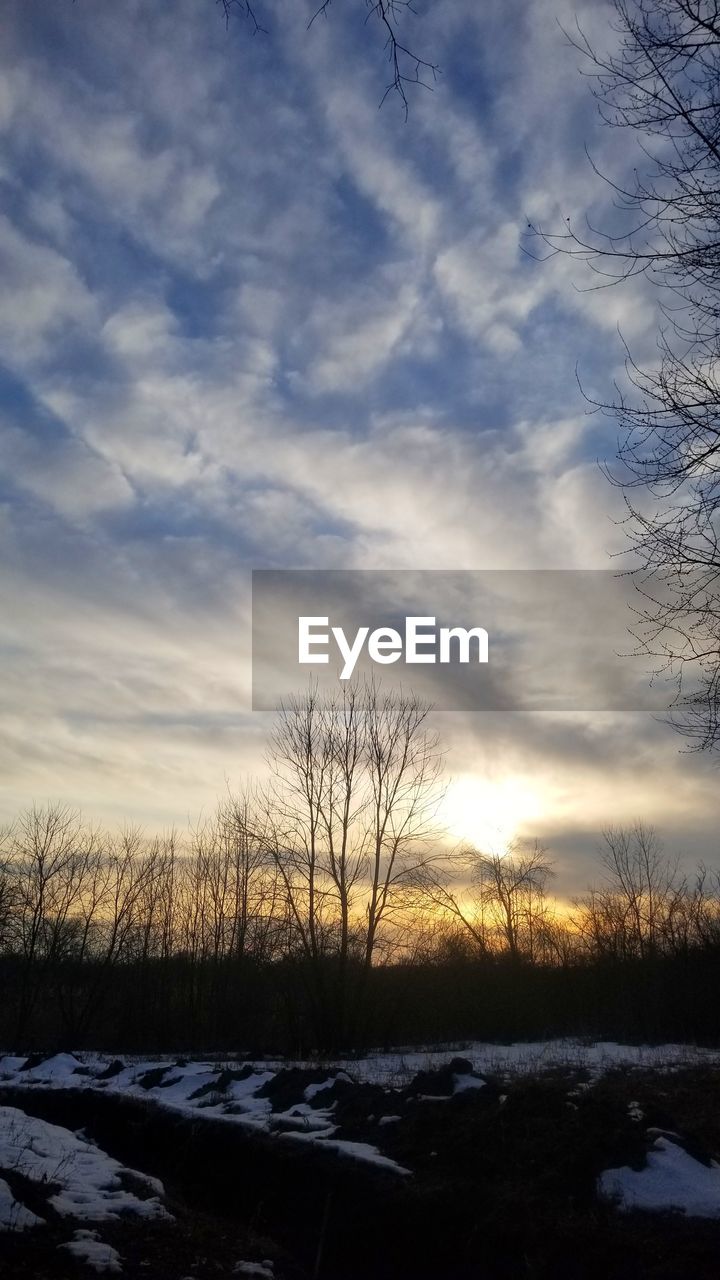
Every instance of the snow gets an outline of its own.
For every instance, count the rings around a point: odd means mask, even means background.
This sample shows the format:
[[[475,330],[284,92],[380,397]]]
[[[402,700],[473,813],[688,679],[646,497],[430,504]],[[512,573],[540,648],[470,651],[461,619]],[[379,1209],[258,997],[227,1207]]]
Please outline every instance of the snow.
[[[6,1076],[11,1076],[19,1070],[28,1059],[25,1057],[14,1055],[5,1055],[0,1057],[0,1080]]]
[[[97,1232],[82,1229],[75,1232],[72,1241],[59,1245],[58,1249],[66,1250],[80,1261],[85,1263],[99,1273],[121,1273],[122,1268],[120,1255],[114,1248],[100,1239]]]
[[[704,1165],[667,1137],[658,1137],[648,1154],[646,1167],[639,1171],[624,1167],[604,1171],[598,1182],[598,1193],[602,1199],[616,1201],[620,1210],[677,1211],[692,1217],[720,1218],[720,1165],[713,1161],[710,1166]]]
[[[257,1092],[267,1083],[274,1078],[276,1072],[272,1070],[254,1071],[244,1080],[232,1080],[228,1086],[227,1093],[234,1102],[243,1104],[248,1110],[269,1114],[272,1108],[269,1098],[256,1097]]]
[[[199,1108],[211,1109],[213,1118],[274,1134],[280,1139],[300,1138],[374,1165],[401,1173],[407,1172],[369,1144],[330,1141],[337,1130],[327,1109],[313,1108],[303,1100],[284,1112],[273,1113],[270,1098],[257,1096],[264,1085],[276,1075],[277,1068],[257,1066],[243,1080],[224,1081],[223,1074],[229,1064],[194,1062],[180,1065],[167,1060],[140,1061],[128,1065],[106,1080],[98,1079],[109,1063],[96,1055],[89,1055],[85,1065],[73,1055],[60,1054],[29,1070],[22,1070],[23,1059],[10,1077],[13,1086],[30,1089],[41,1086],[54,1088],[95,1089],[152,1100],[154,1104],[175,1111],[194,1112]],[[68,1134],[74,1142],[83,1146],[85,1163],[100,1159],[97,1149]],[[148,1088],[142,1082],[148,1073],[162,1071],[160,1078]],[[320,1083],[315,1093],[333,1083],[338,1075]],[[77,1066],[89,1067],[90,1074],[76,1074]],[[212,1086],[199,1097],[192,1096],[206,1085]],[[93,1218],[99,1221],[100,1211],[96,1200]],[[147,1186],[157,1190],[152,1180],[145,1178]],[[163,1211],[158,1200],[137,1203],[155,1204]],[[2,1168],[2,1137],[0,1133],[0,1164]],[[16,1157],[22,1144],[20,1140],[17,1144]],[[27,1123],[44,1124],[32,1121],[23,1116]],[[349,1081],[348,1073],[339,1073]]]
[[[371,1144],[340,1139],[328,1138],[322,1140],[322,1145],[335,1151],[342,1155],[346,1155],[372,1165],[397,1174],[410,1175],[411,1171],[389,1158],[384,1156]],[[289,1139],[305,1141],[312,1141],[316,1140],[312,1134],[294,1132],[283,1135]]]
[[[44,1224],[43,1220],[38,1217],[25,1206],[16,1201],[6,1181],[0,1178],[0,1230],[18,1231]]]
[[[259,1280],[274,1280],[274,1270],[272,1261],[265,1259],[262,1263],[243,1261],[237,1262],[233,1268],[233,1274],[255,1277]]]
[[[182,1107],[184,1102],[190,1102],[192,1094],[204,1088],[206,1084],[217,1084],[218,1073],[204,1064],[195,1065],[195,1070],[190,1066],[181,1070],[173,1069],[169,1071],[155,1088],[164,1102],[171,1102]],[[140,1085],[136,1092],[147,1093],[146,1089]]]
[[[595,1042],[568,1038],[562,1039],[501,1044],[482,1042],[456,1043],[439,1047],[368,1054],[357,1059],[337,1058],[323,1064],[337,1073],[304,1088],[305,1102],[338,1079],[403,1087],[420,1071],[429,1071],[445,1065],[459,1052],[471,1062],[475,1076],[494,1074],[511,1076],[560,1067],[587,1070],[592,1079],[617,1066],[667,1070],[682,1066],[720,1065],[720,1051],[686,1044],[630,1045],[607,1041]],[[253,1071],[246,1079],[230,1081],[225,1092],[237,1101],[248,1101],[254,1108],[259,1102],[264,1110],[266,1100],[252,1096],[280,1070],[292,1066],[317,1070],[317,1061],[272,1059],[265,1061],[195,1061],[179,1066],[171,1057],[126,1061],[121,1071],[106,1080],[97,1079],[111,1062],[111,1056],[58,1054],[31,1069],[21,1070],[26,1059],[11,1055],[0,1057],[0,1075],[14,1086],[89,1087],[161,1097],[174,1103],[186,1102],[194,1091],[219,1077],[224,1068],[252,1067]],[[166,1069],[162,1082],[147,1090],[138,1081],[149,1072]],[[77,1074],[77,1067],[89,1068],[91,1075]]]
[[[370,1053],[358,1059],[339,1058],[323,1062],[324,1078],[298,1087],[298,1101],[281,1113],[273,1113],[271,1098],[259,1095],[278,1072],[293,1066],[318,1072],[318,1061],[204,1059],[181,1062],[168,1056],[151,1059],[124,1059],[121,1068],[105,1079],[101,1078],[113,1061],[112,1055],[61,1053],[25,1069],[26,1059],[9,1054],[0,1058],[0,1077],[5,1085],[17,1089],[100,1090],[109,1094],[139,1098],[158,1107],[187,1115],[205,1111],[214,1121],[237,1125],[281,1139],[300,1138],[337,1151],[337,1129],[328,1107],[321,1110],[310,1106],[318,1094],[338,1080],[378,1085],[386,1091],[388,1111],[396,1111],[394,1096],[409,1084],[419,1072],[431,1072],[445,1066],[459,1053],[471,1063],[472,1073],[456,1073],[453,1078],[453,1094],[485,1088],[483,1076],[494,1075],[504,1080],[557,1067],[585,1073],[587,1081],[575,1087],[586,1088],[608,1070],[619,1066],[669,1071],[681,1066],[720,1064],[720,1052],[681,1044],[642,1046],[568,1039],[505,1044],[459,1043],[432,1048]],[[349,1143],[343,1153],[389,1168],[396,1166],[367,1144]],[[427,1093],[416,1099],[448,1102],[451,1096]],[[244,1075],[234,1080],[231,1073]]]
[[[366,1143],[343,1140],[333,1140],[327,1143],[340,1153],[362,1159],[371,1164],[404,1175],[410,1175],[411,1171],[379,1153],[376,1148]]]
[[[27,1070],[22,1072],[28,1081],[47,1083],[68,1083],[68,1077],[72,1077],[78,1068],[83,1065],[80,1059],[71,1054],[60,1053]]]
[[[454,1074],[454,1094],[482,1089],[487,1083],[480,1077],[468,1074]]]
[[[0,1169],[17,1171],[42,1187],[58,1188],[48,1198],[49,1205],[60,1215],[82,1220],[99,1221],[116,1219],[123,1213],[148,1219],[170,1218],[161,1201],[162,1184],[134,1170],[128,1170],[99,1148],[76,1134],[11,1107],[0,1107]],[[124,1187],[123,1176],[128,1174],[150,1194],[144,1199]],[[0,1226],[7,1225],[0,1215]]]
[[[471,1062],[475,1074],[510,1076],[529,1074],[553,1068],[586,1070],[594,1081],[615,1067],[623,1067],[668,1070],[681,1066],[720,1065],[720,1051],[690,1045],[673,1043],[654,1046],[625,1044],[608,1041],[588,1041],[570,1038],[501,1044],[483,1042],[458,1043],[424,1050],[399,1050],[389,1053],[370,1054],[356,1060],[338,1059],[333,1065],[342,1066],[356,1078],[370,1083],[405,1085],[419,1072],[437,1069],[458,1053]]]
[[[325,1080],[308,1085],[304,1091],[304,1097],[306,1102],[310,1102],[319,1092],[332,1087],[337,1080],[352,1083],[351,1078],[345,1071],[339,1071],[333,1076],[329,1076]]]
[[[305,1131],[315,1131],[317,1135],[321,1133],[329,1135],[336,1131],[337,1126],[332,1123],[330,1110],[312,1108],[308,1103],[299,1103],[285,1112],[273,1114],[271,1122],[271,1128],[292,1128]]]

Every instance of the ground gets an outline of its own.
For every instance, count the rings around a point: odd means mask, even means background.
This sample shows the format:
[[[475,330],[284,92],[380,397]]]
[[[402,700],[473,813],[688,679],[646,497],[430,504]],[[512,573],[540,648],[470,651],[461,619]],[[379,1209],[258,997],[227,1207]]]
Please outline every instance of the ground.
[[[244,1275],[332,1280],[499,1280],[521,1277],[676,1280],[720,1275],[720,1053],[681,1046],[635,1047],[564,1042],[511,1046],[470,1045],[333,1062],[123,1060],[95,1055],[0,1058],[0,1228],[3,1277],[90,1276],[99,1272],[165,1280]]]

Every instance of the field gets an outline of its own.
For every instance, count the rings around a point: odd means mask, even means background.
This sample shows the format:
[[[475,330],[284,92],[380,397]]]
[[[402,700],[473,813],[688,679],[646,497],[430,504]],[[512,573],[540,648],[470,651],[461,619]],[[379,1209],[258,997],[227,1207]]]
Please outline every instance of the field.
[[[268,1278],[491,1280],[515,1277],[717,1277],[720,1241],[720,1052],[680,1045],[642,1046],[552,1041],[510,1045],[472,1044],[319,1063],[255,1060],[114,1059],[98,1054],[0,1058],[0,1253],[3,1277],[77,1277],[102,1273],[167,1280],[244,1275]]]

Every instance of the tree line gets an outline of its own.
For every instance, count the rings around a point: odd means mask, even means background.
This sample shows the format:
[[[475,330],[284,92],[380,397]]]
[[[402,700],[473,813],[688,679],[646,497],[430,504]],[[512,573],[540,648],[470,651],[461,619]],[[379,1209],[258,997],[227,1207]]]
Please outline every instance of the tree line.
[[[703,865],[690,877],[664,851],[654,831],[642,825],[605,831],[594,886],[570,904],[554,897],[552,859],[537,841],[518,841],[502,855],[465,848],[449,850],[440,826],[443,757],[425,704],[415,697],[364,686],[327,698],[312,689],[281,706],[269,743],[267,782],[226,798],[188,832],[148,837],[131,825],[113,833],[84,821],[79,813],[61,803],[32,807],[4,831],[0,848],[0,1033],[3,1043],[25,1049],[57,1042],[68,1046],[329,1051],[390,1039],[568,1032],[677,1035],[667,1001],[674,988],[685,1035],[714,1036],[720,1032],[713,998],[695,1000],[720,957],[720,878]],[[648,981],[660,1000],[657,1031],[647,1030]],[[626,1013],[630,990],[637,996],[642,1015],[636,1028]],[[595,1022],[585,995],[574,1007],[569,991],[595,991]]]

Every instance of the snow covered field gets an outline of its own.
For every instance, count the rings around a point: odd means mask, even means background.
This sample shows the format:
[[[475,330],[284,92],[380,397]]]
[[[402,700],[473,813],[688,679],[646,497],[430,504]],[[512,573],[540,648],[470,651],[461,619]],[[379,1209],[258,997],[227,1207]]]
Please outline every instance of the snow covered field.
[[[184,1068],[176,1068],[172,1075],[206,1072],[209,1080],[225,1069],[249,1066],[268,1077],[285,1068],[317,1069],[320,1064],[332,1070],[344,1070],[356,1081],[403,1087],[420,1071],[434,1070],[458,1054],[470,1061],[477,1074],[515,1075],[559,1068],[586,1069],[593,1080],[614,1067],[668,1070],[689,1066],[720,1065],[720,1050],[679,1043],[656,1045],[632,1045],[613,1042],[566,1038],[505,1044],[482,1042],[457,1043],[429,1048],[396,1049],[390,1052],[374,1052],[359,1058],[310,1059],[236,1059],[220,1056],[188,1062]],[[87,1052],[76,1054],[58,1054],[26,1069],[27,1056],[0,1055],[0,1081],[62,1087],[88,1086],[88,1075],[96,1080],[118,1059],[106,1054]],[[125,1055],[121,1072],[105,1083],[115,1089],[129,1089],[143,1073],[178,1063],[180,1059],[167,1054],[148,1059]],[[78,1078],[78,1068],[86,1068],[86,1079]]]
[[[475,1095],[481,1104],[503,1108],[514,1082],[563,1070],[575,1075],[566,1088],[567,1106],[577,1112],[579,1100],[615,1067],[669,1074],[688,1069],[720,1069],[720,1052],[683,1045],[642,1046],[557,1040],[507,1045],[473,1043],[459,1047],[371,1054],[360,1059],[314,1062],[113,1058],[99,1053],[62,1053],[43,1059],[9,1055],[0,1057],[0,1086],[13,1090],[13,1106],[0,1106],[0,1231],[26,1232],[44,1226],[43,1202],[52,1221],[66,1220],[74,1233],[58,1247],[87,1266],[111,1273],[122,1269],[119,1251],[103,1240],[97,1226],[125,1216],[147,1221],[169,1219],[161,1182],[124,1167],[84,1136],[23,1113],[21,1095],[62,1090],[100,1092],[113,1097],[133,1099],[183,1115],[202,1116],[290,1142],[318,1146],[400,1178],[415,1178],[414,1170],[383,1152],[410,1117],[419,1114],[418,1104],[473,1105]],[[604,1169],[597,1178],[597,1197],[621,1210],[670,1211],[686,1216],[720,1220],[720,1165],[674,1133],[649,1126],[638,1103],[623,1104],[639,1153],[628,1165]],[[361,1093],[368,1103],[361,1138],[344,1128],[343,1105]],[[237,1274],[273,1274],[269,1263],[247,1263]],[[45,1199],[22,1194],[28,1184],[44,1190]]]
[[[99,1222],[130,1214],[145,1218],[165,1218],[169,1216],[162,1202],[164,1192],[161,1182],[137,1171],[125,1168],[92,1143],[66,1129],[29,1115],[14,1107],[0,1107],[0,1169],[8,1176],[14,1174],[42,1188],[55,1188],[46,1200],[51,1211],[63,1217]],[[44,1220],[25,1209],[14,1198],[7,1181],[0,1178],[0,1195],[2,1199],[0,1226],[33,1226]],[[142,1197],[127,1187],[129,1183],[145,1192]]]
[[[26,1067],[27,1059],[10,1056],[0,1058],[0,1084],[25,1090],[50,1089],[96,1090],[115,1095],[151,1100],[158,1106],[185,1113],[202,1111],[216,1119],[286,1139],[321,1144],[326,1149],[403,1176],[410,1171],[386,1157],[373,1144],[336,1138],[337,1127],[332,1119],[333,1099],[328,1097],[328,1106],[320,1105],[319,1095],[343,1084],[352,1085],[354,1078],[338,1067],[319,1071],[320,1079],[301,1088],[298,1095],[286,1109],[275,1112],[266,1088],[285,1068],[279,1064],[189,1062],[167,1059],[123,1062],[95,1055],[58,1054],[34,1066]],[[457,1089],[468,1087],[459,1078]]]
[[[40,1061],[12,1055],[0,1056],[0,1084],[21,1089],[99,1090],[108,1094],[139,1098],[181,1113],[202,1111],[213,1118],[290,1140],[308,1142],[401,1175],[410,1171],[387,1157],[374,1144],[338,1138],[333,1115],[338,1087],[368,1083],[384,1089],[388,1103],[376,1120],[380,1127],[393,1120],[393,1098],[421,1075],[439,1071],[452,1057],[453,1051],[445,1047],[428,1050],[408,1050],[319,1063],[282,1060],[187,1060],[167,1057],[122,1060],[95,1053],[61,1053]],[[719,1051],[678,1044],[641,1046],[564,1039],[503,1045],[474,1042],[462,1047],[462,1059],[470,1070],[454,1075],[444,1097],[482,1086],[486,1075],[507,1079],[561,1068],[585,1072],[592,1082],[614,1067],[672,1071],[686,1066],[720,1064]],[[294,1069],[314,1074],[313,1082],[298,1087],[297,1094],[284,1109],[274,1108],[269,1092],[275,1078]],[[431,1091],[417,1093],[417,1101],[434,1101],[439,1095]]]
[[[565,1038],[545,1041],[518,1042],[507,1044],[477,1042],[438,1049],[401,1051],[375,1054],[353,1061],[337,1062],[359,1079],[385,1084],[407,1083],[417,1071],[434,1069],[457,1053],[468,1059],[479,1074],[506,1075],[532,1074],[556,1068],[586,1069],[591,1079],[596,1079],[608,1070],[617,1067],[645,1068],[659,1070],[698,1065],[720,1065],[720,1051],[685,1044],[631,1045],[608,1041],[596,1042]]]

